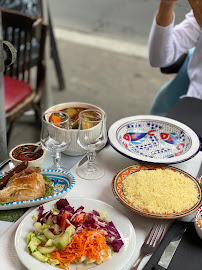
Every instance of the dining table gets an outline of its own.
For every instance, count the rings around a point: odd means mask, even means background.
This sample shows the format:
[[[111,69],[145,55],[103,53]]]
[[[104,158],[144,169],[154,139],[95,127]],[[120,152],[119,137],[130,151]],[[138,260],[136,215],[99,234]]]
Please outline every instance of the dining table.
[[[146,256],[139,265],[138,270],[142,269],[147,270],[152,269],[151,262],[155,264],[163,251],[163,250],[170,240],[167,236],[170,231],[174,228],[173,224],[178,227],[185,224],[193,225],[193,222],[194,213],[190,215],[177,220],[171,219],[158,219],[145,216],[139,214],[126,207],[117,200],[113,193],[112,186],[112,179],[120,170],[126,167],[140,162],[125,156],[116,151],[110,144],[108,144],[96,154],[96,162],[105,169],[105,173],[103,177],[97,180],[85,180],[79,177],[76,172],[77,168],[85,161],[86,156],[70,156],[62,154],[61,165],[63,167],[74,176],[76,180],[76,184],[69,192],[64,195],[64,198],[77,198],[78,200],[81,198],[89,198],[106,203],[122,213],[132,224],[135,231],[134,252],[122,270],[129,270],[138,257],[140,252],[141,247],[147,235],[154,223],[166,225],[165,235],[156,252],[156,256],[152,255]],[[14,220],[10,219],[15,211],[9,210],[0,210],[0,269],[15,270],[24,270],[26,269],[18,257],[15,248],[15,233],[21,221],[34,209],[39,206],[21,209],[22,211],[21,215]],[[195,156],[188,160],[177,164],[172,164],[173,167],[179,168],[190,174],[194,177],[196,177],[202,162],[202,152],[199,151]],[[52,162],[50,153],[48,151],[41,168],[44,169],[49,168]],[[202,250],[202,241],[196,234],[194,236],[197,242],[197,246],[201,245],[200,253]],[[193,255],[195,251],[193,243],[189,247],[188,252]],[[2,169],[5,171],[9,170],[10,163]],[[167,268],[172,270],[183,269],[181,268]],[[174,260],[177,262],[183,258],[181,257]],[[202,268],[197,265],[198,268],[192,268],[193,270]],[[196,232],[195,231],[192,225],[192,233]],[[189,269],[185,267],[184,269]]]

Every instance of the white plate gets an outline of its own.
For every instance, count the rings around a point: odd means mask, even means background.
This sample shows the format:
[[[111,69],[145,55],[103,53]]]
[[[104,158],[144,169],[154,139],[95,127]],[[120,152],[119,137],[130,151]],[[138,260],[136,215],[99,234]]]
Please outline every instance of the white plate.
[[[119,211],[115,209],[111,206],[101,201],[92,199],[82,198],[67,198],[71,206],[75,207],[75,209],[81,205],[85,207],[84,211],[90,211],[94,209],[100,211],[107,210],[107,220],[112,221],[118,230],[124,243],[119,252],[120,253],[114,253],[111,260],[107,261],[100,265],[96,265],[94,264],[90,265],[78,264],[71,264],[70,270],[76,270],[77,267],[82,266],[87,268],[91,266],[97,270],[125,270],[129,262],[133,263],[132,257],[133,257],[136,244],[136,236],[134,228],[132,224],[127,217],[126,217]],[[20,224],[16,232],[15,237],[15,246],[17,254],[22,263],[30,270],[34,270],[38,269],[42,270],[59,269],[61,268],[54,267],[46,263],[43,263],[37,260],[26,251],[26,241],[27,233],[33,230],[33,226],[34,222],[32,219],[33,214],[38,213],[36,208],[34,211],[30,212]],[[56,201],[44,204],[44,210],[46,211],[50,210]]]
[[[173,164],[186,161],[194,156],[200,149],[200,141],[196,133],[191,129],[182,123],[172,119],[164,117],[149,115],[141,115],[139,116],[133,116],[121,119],[114,123],[108,130],[108,136],[110,143],[117,151],[126,156],[133,159],[145,162],[164,164]]]
[[[71,173],[60,170],[46,169],[42,169],[41,173],[47,175],[48,178],[54,183],[53,188],[54,186],[54,194],[51,195],[47,197],[44,197],[32,200],[15,202],[11,202],[2,204],[0,204],[0,210],[5,210],[21,208],[36,206],[46,202],[58,199],[63,196],[73,188],[76,182],[75,178]],[[0,177],[6,173],[4,172],[0,172]]]

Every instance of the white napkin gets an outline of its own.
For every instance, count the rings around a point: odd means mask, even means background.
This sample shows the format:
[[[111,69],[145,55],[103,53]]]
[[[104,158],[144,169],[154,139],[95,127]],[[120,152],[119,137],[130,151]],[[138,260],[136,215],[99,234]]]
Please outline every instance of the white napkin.
[[[31,208],[23,214],[23,216],[16,221],[0,238],[0,269],[3,270],[25,270],[27,269],[23,266],[18,258],[15,248],[14,241],[15,237],[15,233],[19,224],[29,212],[30,212],[35,208]]]

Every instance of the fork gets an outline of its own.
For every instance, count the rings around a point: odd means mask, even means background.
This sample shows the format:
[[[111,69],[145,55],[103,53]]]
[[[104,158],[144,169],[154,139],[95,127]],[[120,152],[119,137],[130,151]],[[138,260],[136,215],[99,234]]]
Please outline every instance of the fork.
[[[139,257],[130,269],[131,270],[137,270],[140,263],[144,257],[153,253],[159,244],[164,234],[164,233],[166,226],[164,225],[156,225],[154,222],[154,224],[147,236],[141,248]]]

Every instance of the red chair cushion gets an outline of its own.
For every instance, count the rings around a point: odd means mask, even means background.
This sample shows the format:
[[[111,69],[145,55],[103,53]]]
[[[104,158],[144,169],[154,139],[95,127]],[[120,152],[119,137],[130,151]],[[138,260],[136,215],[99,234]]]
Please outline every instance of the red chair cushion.
[[[11,110],[17,105],[21,102],[32,93],[32,90],[29,84],[25,82],[8,76],[4,76],[4,83],[5,101],[5,108],[6,112],[10,111]]]

